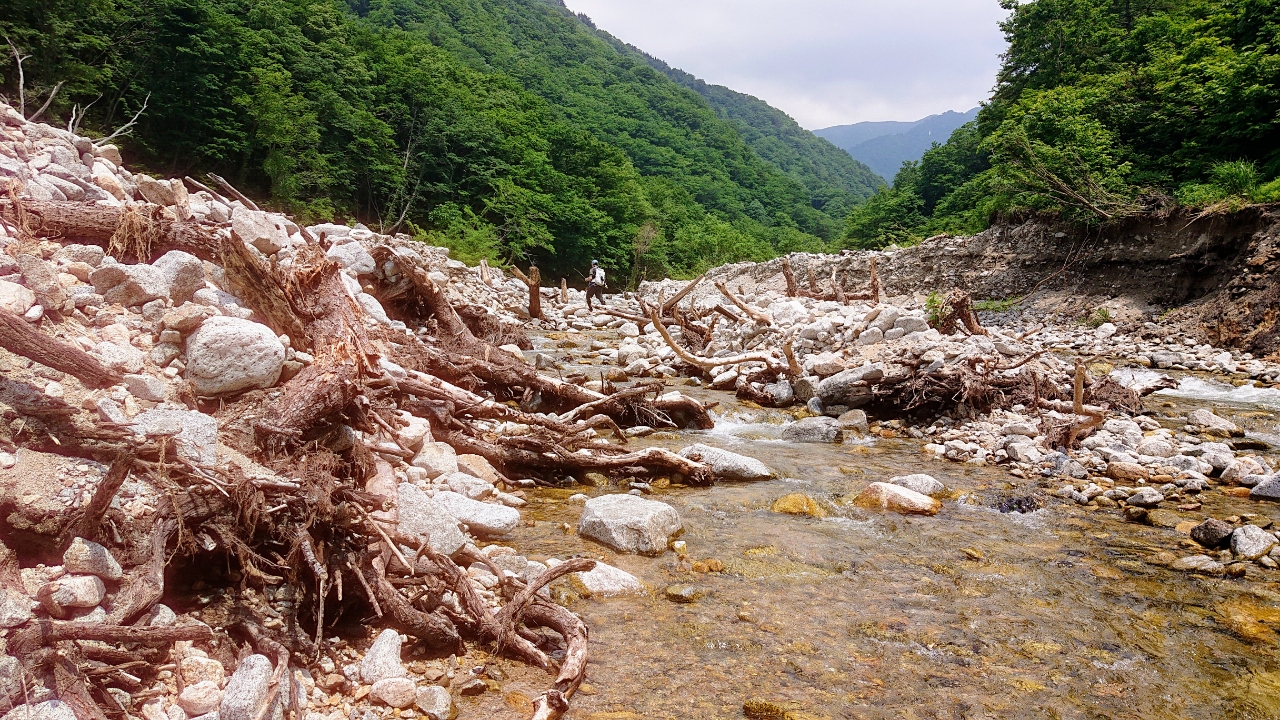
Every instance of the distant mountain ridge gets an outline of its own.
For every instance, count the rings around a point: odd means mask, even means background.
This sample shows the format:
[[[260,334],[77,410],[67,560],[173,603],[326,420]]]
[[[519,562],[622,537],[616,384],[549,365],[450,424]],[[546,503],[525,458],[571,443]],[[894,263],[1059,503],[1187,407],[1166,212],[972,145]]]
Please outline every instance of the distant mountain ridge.
[[[868,166],[887,181],[891,181],[905,161],[919,160],[934,142],[944,144],[954,130],[976,118],[979,108],[974,108],[966,112],[947,111],[912,122],[885,121],[881,122],[866,122],[826,128],[814,131],[814,135],[824,138],[844,150],[852,157]]]

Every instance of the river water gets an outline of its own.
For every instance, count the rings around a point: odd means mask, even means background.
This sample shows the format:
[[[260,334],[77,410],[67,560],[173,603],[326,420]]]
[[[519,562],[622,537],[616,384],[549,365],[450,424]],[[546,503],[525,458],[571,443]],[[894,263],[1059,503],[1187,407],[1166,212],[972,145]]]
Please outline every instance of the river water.
[[[1197,553],[1182,532],[1125,522],[1117,510],[1089,508],[1052,500],[1033,512],[999,512],[1000,501],[1052,492],[1057,483],[1012,477],[1002,470],[926,459],[916,439],[850,438],[840,445],[794,444],[778,440],[789,413],[742,406],[729,394],[696,389],[694,395],[720,401],[715,430],[661,434],[633,443],[673,448],[699,441],[762,459],[777,472],[777,479],[761,483],[655,489],[654,496],[680,511],[690,561],[720,560],[723,572],[697,572],[670,552],[656,558],[621,555],[572,534],[583,506],[566,500],[570,493],[622,492],[624,488],[535,491],[526,515],[537,522],[520,530],[509,542],[530,557],[583,555],[602,559],[637,576],[653,590],[651,598],[579,599],[570,604],[592,628],[591,663],[585,690],[576,696],[570,718],[742,718],[744,701],[761,698],[795,710],[792,718],[1280,718],[1280,669],[1275,628],[1280,628],[1280,574],[1251,568],[1248,580],[1216,579],[1172,571],[1164,567],[1172,558]],[[934,475],[952,491],[936,517],[911,517],[852,508],[847,503],[870,482],[917,471]],[[1170,427],[1207,392],[1227,393],[1209,399],[1236,401],[1234,420],[1265,433],[1273,432],[1270,401],[1195,380],[1174,394],[1147,399]],[[1252,513],[1280,517],[1275,507],[1210,491],[1200,511],[1178,513],[1188,520]],[[773,500],[796,491],[817,498],[830,514],[824,519],[771,513]],[[708,594],[690,605],[668,601],[662,591],[671,584],[694,585]],[[482,702],[496,718],[511,709]]]

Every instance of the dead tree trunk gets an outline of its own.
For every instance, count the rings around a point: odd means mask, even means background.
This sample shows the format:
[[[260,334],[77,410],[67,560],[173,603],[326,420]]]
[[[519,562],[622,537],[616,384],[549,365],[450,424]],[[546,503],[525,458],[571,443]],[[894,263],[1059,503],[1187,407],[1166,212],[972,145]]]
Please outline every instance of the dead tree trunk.
[[[121,383],[123,379],[120,374],[103,366],[98,360],[79,349],[40,332],[22,318],[6,310],[0,309],[0,347],[21,356],[75,377],[87,386],[93,388],[105,388]]]
[[[542,319],[541,305],[540,282],[541,278],[539,269],[535,266],[531,266],[529,273],[529,314],[531,318],[538,319]]]

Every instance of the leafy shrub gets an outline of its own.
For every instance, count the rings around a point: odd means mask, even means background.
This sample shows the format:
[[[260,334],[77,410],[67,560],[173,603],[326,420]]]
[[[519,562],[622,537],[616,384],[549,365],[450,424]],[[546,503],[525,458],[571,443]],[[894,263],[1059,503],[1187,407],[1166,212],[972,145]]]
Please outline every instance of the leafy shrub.
[[[1266,203],[1280,202],[1280,177],[1259,187],[1254,198],[1257,202]]]
[[[1256,163],[1249,161],[1220,162],[1213,166],[1210,172],[1212,183],[1229,196],[1251,199],[1259,187],[1260,181]]]

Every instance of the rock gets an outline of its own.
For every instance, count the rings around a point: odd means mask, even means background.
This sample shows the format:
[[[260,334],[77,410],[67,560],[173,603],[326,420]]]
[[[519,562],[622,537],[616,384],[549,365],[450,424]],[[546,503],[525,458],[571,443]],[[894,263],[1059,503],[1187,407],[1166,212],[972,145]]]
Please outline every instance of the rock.
[[[167,299],[169,295],[169,288],[161,271],[151,265],[137,264],[135,265],[117,265],[124,273],[123,281],[103,293],[95,281],[95,288],[103,295],[106,302],[112,304],[118,304],[128,307],[141,305],[156,299]],[[92,280],[107,268],[97,270],[90,276]]]
[[[357,275],[363,275],[372,273],[377,269],[376,262],[359,242],[349,242],[343,244],[331,246],[326,253],[326,257],[344,268],[353,272]]]
[[[1007,454],[1013,461],[1018,462],[1035,464],[1040,462],[1043,457],[1042,453],[1030,442],[1022,443],[1009,443],[1005,448]]]
[[[192,410],[152,409],[139,414],[132,421],[137,430],[148,437],[156,437],[162,435],[169,435],[175,437],[177,454],[199,464],[211,465],[216,464],[218,458],[217,443],[218,422],[211,416]]]
[[[232,237],[257,249],[265,255],[270,256],[289,245],[289,233],[278,216],[266,212],[249,210],[245,208],[237,208],[232,217]]]
[[[1250,493],[1250,498],[1256,500],[1261,500],[1280,501],[1280,475],[1276,475],[1264,480],[1253,487]]]
[[[454,720],[458,713],[456,708],[448,691],[442,687],[432,685],[417,687],[414,704],[427,720]]]
[[[103,365],[111,369],[128,373],[137,373],[144,367],[146,357],[143,352],[131,345],[111,342],[100,342],[94,348],[93,353],[98,356]]]
[[[1146,523],[1155,527],[1168,528],[1175,528],[1182,522],[1182,518],[1172,511],[1161,509],[1154,509],[1148,511],[1145,519]]]
[[[477,678],[465,681],[456,686],[456,692],[462,696],[477,696],[485,693],[488,689],[488,685],[482,680]]]
[[[468,542],[458,526],[458,519],[418,487],[409,483],[400,483],[397,489],[398,530],[403,533],[421,537],[429,537],[430,547],[446,556],[453,556]]]
[[[1230,538],[1231,550],[1236,557],[1248,560],[1254,560],[1267,554],[1276,544],[1276,539],[1272,534],[1261,528],[1254,525],[1245,525],[1235,529]]]
[[[1195,555],[1178,559],[1171,563],[1169,567],[1174,570],[1186,572],[1194,572],[1209,575],[1220,575],[1224,573],[1225,566],[1207,555]]]
[[[96,269],[106,257],[104,249],[96,245],[71,244],[61,246],[60,255],[70,263],[84,263]]]
[[[266,701],[271,684],[274,668],[273,662],[265,656],[253,653],[242,660],[228,682],[219,709],[219,720],[257,720],[259,709]],[[274,714],[269,710],[263,717],[270,718]],[[275,703],[279,703],[281,695],[277,694]]]
[[[168,288],[168,296],[176,306],[191,300],[195,292],[205,287],[206,277],[203,263],[193,255],[179,250],[174,250],[166,253],[154,262],[153,266],[159,270]]]
[[[619,336],[626,338],[635,338],[640,336],[640,330],[636,323],[628,321],[619,326],[617,330]]]
[[[589,571],[570,574],[570,583],[577,592],[585,597],[603,597],[640,596],[648,594],[647,588],[633,575],[610,565],[597,561],[595,568]],[[552,568],[562,561],[552,560],[547,562]]]
[[[806,404],[816,396],[817,389],[821,380],[815,376],[803,376],[792,381],[792,386],[796,402],[802,404]]]
[[[424,469],[429,477],[433,479],[459,470],[456,453],[452,447],[444,443],[434,442],[424,442],[418,452],[410,462],[411,465]]]
[[[416,685],[413,680],[406,677],[386,677],[372,684],[370,695],[374,700],[394,708],[406,708],[414,704],[416,697]]]
[[[808,417],[787,425],[782,432],[782,439],[789,442],[806,443],[838,443],[843,442],[843,429],[841,423],[835,418],[822,416],[818,417]]]
[[[1135,463],[1125,462],[1112,462],[1108,464],[1106,473],[1108,477],[1121,481],[1144,481],[1150,479],[1150,472],[1144,467]]]
[[[400,416],[409,423],[397,431],[397,438],[405,448],[416,453],[422,448],[423,443],[432,439],[429,422],[424,419],[405,413]]]
[[[58,271],[53,264],[34,255],[24,254],[18,254],[16,260],[23,278],[23,284],[30,290],[36,294],[37,300],[45,306],[57,309],[62,307],[67,299],[67,295],[58,278]]]
[[[36,300],[35,294],[29,289],[22,285],[0,279],[0,308],[18,315],[23,315],[35,304]]]
[[[164,380],[150,375],[140,374],[126,374],[124,378],[124,383],[130,394],[139,399],[155,402],[161,402],[165,400],[167,392],[167,384]]]
[[[906,514],[936,515],[941,508],[941,503],[937,500],[910,489],[888,483],[873,482],[853,500],[853,504],[858,507],[873,509],[883,509]]]
[[[927,332],[929,329],[929,324],[924,318],[913,316],[904,316],[897,319],[894,324],[894,329],[901,329],[907,334],[918,332]]]
[[[856,341],[856,346],[866,346],[878,344],[884,340],[884,332],[880,328],[872,327],[862,332],[858,337]]]
[[[809,496],[801,493],[792,493],[783,496],[774,501],[770,508],[772,512],[794,515],[804,515],[812,517],[822,518],[827,516],[827,512],[816,500]]]
[[[360,680],[371,685],[386,678],[403,678],[408,674],[401,662],[401,636],[396,630],[386,629],[381,632],[367,651],[360,664]]]
[[[215,396],[273,386],[279,378],[285,358],[285,348],[268,326],[237,318],[219,316],[210,318],[188,337],[186,345],[187,365],[185,376],[198,396]]]
[[[482,455],[458,455],[458,470],[495,486],[500,483],[507,483],[511,482]]]
[[[493,484],[462,472],[457,472],[441,476],[438,480],[445,483],[452,491],[474,500],[483,500],[494,495]]]
[[[173,206],[176,202],[175,192],[168,181],[153,178],[144,174],[138,174],[133,177],[138,189],[147,202],[163,206]]]
[[[794,403],[795,395],[791,383],[785,380],[781,380],[777,382],[766,384],[762,389],[766,396],[770,398],[774,407],[787,407]]]
[[[219,709],[223,694],[217,683],[206,680],[193,685],[187,685],[179,696],[176,703],[191,717],[207,714]]]
[[[63,556],[63,566],[67,573],[94,575],[105,580],[116,581],[120,580],[122,576],[122,568],[108,550],[103,546],[80,537],[75,537]]]
[[[1161,438],[1153,437],[1145,439],[1137,445],[1136,449],[1139,454],[1163,458],[1168,458],[1177,454],[1177,450],[1173,444],[1167,440]]]
[[[520,523],[520,515],[518,510],[506,506],[480,502],[450,491],[443,491],[436,494],[433,499],[451,515],[461,522],[467,525],[472,533],[481,536],[502,536],[516,529]]]
[[[1195,526],[1190,532],[1191,539],[1208,549],[1218,549],[1226,546],[1234,530],[1232,525],[1221,520],[1210,518]]]
[[[16,590],[0,588],[0,629],[7,629],[20,626],[32,619],[33,615],[33,603],[26,595]]]
[[[820,378],[825,378],[836,374],[845,370],[846,366],[845,361],[839,356],[832,353],[822,353],[813,357],[811,361],[806,363],[809,367],[810,372]]]
[[[889,483],[912,490],[920,494],[935,498],[946,493],[944,484],[931,476],[926,474],[912,474],[910,475],[893,477],[888,480]]]
[[[0,652],[0,697],[22,696],[24,688],[24,671],[16,658]]]
[[[626,494],[596,496],[586,502],[578,527],[578,535],[598,541],[620,552],[655,555],[666,551],[670,537],[682,530],[682,522],[676,510],[665,503]]]
[[[1234,423],[1218,416],[1208,409],[1198,409],[1188,414],[1187,420],[1188,424],[1198,427],[1205,433],[1222,437],[1236,437],[1243,436],[1243,431]]]
[[[181,666],[182,677],[187,685],[192,685],[204,682],[211,682],[220,687],[225,676],[225,670],[220,661],[211,658],[188,655],[182,659]]]
[[[667,600],[678,603],[685,604],[691,604],[702,598],[707,594],[705,590],[691,585],[672,585],[665,588],[664,593]]]
[[[69,608],[93,608],[102,602],[106,594],[105,585],[99,577],[91,575],[78,575],[76,576],[64,576],[46,584],[37,592],[37,598],[49,613],[55,617],[65,617]]]
[[[759,460],[702,444],[695,444],[682,449],[679,454],[683,457],[708,465],[716,478],[725,481],[752,481],[769,479],[773,474],[766,465]]]
[[[843,428],[848,429],[852,429],[864,434],[869,432],[868,420],[865,411],[857,409],[853,409],[841,414],[837,419]]]
[[[216,314],[213,308],[191,302],[186,302],[179,307],[168,311],[161,318],[162,327],[166,330],[176,331],[182,335],[186,335],[197,329],[208,318]]]
[[[1223,471],[1220,478],[1222,482],[1230,484],[1239,483],[1244,478],[1250,475],[1269,475],[1269,470],[1253,457],[1240,457],[1231,461]]]
[[[1147,508],[1152,508],[1157,506],[1166,499],[1160,492],[1153,488],[1149,487],[1142,487],[1132,494],[1126,499],[1127,504],[1138,507]]]
[[[59,700],[55,699],[31,705],[22,704],[18,705],[4,716],[0,720],[77,720],[77,716],[70,706]]]

